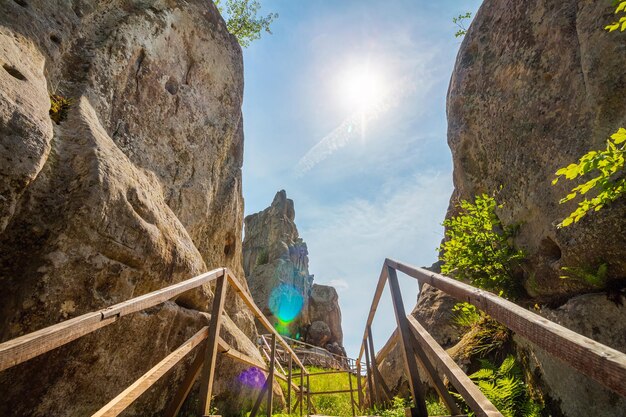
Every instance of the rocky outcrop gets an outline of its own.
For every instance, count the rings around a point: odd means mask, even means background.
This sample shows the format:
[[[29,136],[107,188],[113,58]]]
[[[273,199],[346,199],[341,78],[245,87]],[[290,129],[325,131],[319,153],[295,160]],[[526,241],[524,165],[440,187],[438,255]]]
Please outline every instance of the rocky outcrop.
[[[61,2],[18,0],[0,3],[0,213],[0,340],[4,341],[84,313],[154,290],[219,266],[227,266],[242,278],[241,231],[242,216],[241,173],[243,139],[241,113],[243,78],[241,50],[210,1],[139,1],[132,0]],[[213,293],[208,285],[165,305],[123,318],[117,323],[0,374],[0,414],[8,416],[89,416],[205,324]],[[229,317],[222,336],[261,362],[260,354],[249,339],[257,333],[250,314],[231,292],[228,304]],[[134,404],[127,415],[159,416],[188,369],[189,360]],[[229,390],[242,368],[234,363],[221,363],[216,390],[218,406],[225,415],[239,412],[247,399]],[[71,99],[66,119],[54,124],[48,115],[51,93]]]
[[[447,103],[448,123],[448,140],[453,156],[455,189],[452,204],[459,198],[468,199],[479,193],[492,193],[502,187],[497,199],[504,205],[496,211],[505,225],[521,225],[514,243],[528,254],[525,287],[532,296],[555,297],[584,290],[577,280],[563,280],[561,267],[597,268],[605,262],[609,268],[609,276],[616,281],[626,278],[626,260],[623,249],[626,245],[626,200],[622,198],[600,212],[589,214],[574,226],[558,229],[554,226],[575,209],[575,203],[559,205],[559,201],[572,187],[572,181],[561,181],[555,186],[550,185],[556,170],[573,162],[589,150],[605,148],[608,136],[626,124],[626,58],[623,35],[604,32],[603,27],[613,19],[613,7],[605,1],[571,0],[554,3],[537,0],[511,3],[503,0],[485,0],[461,45],[450,84]]]
[[[299,236],[295,221],[295,212],[293,200],[287,198],[285,190],[281,190],[275,196],[271,206],[258,213],[245,217],[245,236],[243,246],[244,267],[249,287],[255,301],[283,334],[328,349],[332,352],[345,355],[343,348],[343,333],[341,327],[341,314],[336,290],[329,286],[313,284],[313,277],[308,270],[308,250],[305,242]]]
[[[497,200],[504,204],[496,210],[504,225],[520,225],[514,244],[526,252],[528,258],[524,265],[524,285],[533,303],[549,302],[562,308],[541,310],[545,317],[624,352],[626,348],[623,298],[616,294],[610,302],[605,294],[578,295],[589,290],[588,286],[574,279],[561,279],[563,267],[594,271],[602,264],[608,265],[608,288],[623,290],[626,273],[626,199],[621,199],[569,227],[557,229],[556,225],[574,209],[575,204],[560,205],[559,201],[573,187],[572,182],[562,181],[556,186],[550,185],[556,170],[573,162],[588,150],[604,148],[609,135],[626,124],[626,58],[623,34],[604,32],[603,27],[615,18],[610,3],[584,0],[569,0],[561,2],[485,0],[470,27],[458,54],[448,93],[448,140],[453,156],[455,190],[451,199],[449,215],[453,215],[459,199],[472,199],[476,194],[498,192]],[[592,410],[600,415],[620,415],[625,405],[614,395],[516,335],[513,347],[529,374],[536,375],[535,385],[543,392],[547,412],[568,417],[585,416]],[[450,309],[454,302],[440,304],[425,288],[419,297],[418,306],[440,317],[434,329],[425,318],[418,319],[447,348],[456,338],[448,338]],[[380,359],[382,373],[391,387],[404,376],[393,372],[402,357],[391,355]]]

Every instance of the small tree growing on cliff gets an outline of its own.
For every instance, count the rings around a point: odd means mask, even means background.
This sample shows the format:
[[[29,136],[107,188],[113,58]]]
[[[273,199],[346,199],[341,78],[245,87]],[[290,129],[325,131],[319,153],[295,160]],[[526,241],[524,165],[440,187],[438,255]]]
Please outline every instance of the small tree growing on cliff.
[[[260,6],[259,2],[255,0],[224,0],[224,4],[219,0],[215,0],[215,4],[220,12],[226,17],[226,23],[229,33],[235,36],[242,47],[248,47],[251,42],[260,38],[263,31],[271,34],[270,26],[274,20],[279,17],[277,13],[270,13],[264,17],[257,17]]]
[[[462,199],[459,206],[459,214],[444,221],[446,239],[438,249],[441,254],[439,259],[443,263],[441,270],[443,274],[451,274],[458,279],[467,280],[478,287],[498,292],[505,297],[514,298],[520,290],[520,284],[514,280],[513,270],[524,258],[523,252],[514,248],[509,242],[514,233],[513,228],[503,226],[495,212],[497,206],[495,198],[486,194],[475,196],[474,203]]]
[[[624,171],[626,152],[626,129],[621,128],[607,140],[607,146],[605,150],[591,151],[582,156],[577,163],[573,163],[558,170],[552,184],[556,184],[561,176],[569,180],[574,180],[580,177],[594,175],[590,180],[573,188],[570,193],[559,201],[562,204],[570,201],[578,196],[586,196],[583,200],[579,202],[576,210],[558,224],[559,228],[568,226],[578,221],[591,211],[598,211],[607,205],[626,193],[626,178],[624,178]],[[612,32],[618,29],[622,32],[626,30],[626,1],[618,1],[615,13],[623,15],[618,21],[606,26],[605,30]],[[586,197],[590,191],[593,197]]]

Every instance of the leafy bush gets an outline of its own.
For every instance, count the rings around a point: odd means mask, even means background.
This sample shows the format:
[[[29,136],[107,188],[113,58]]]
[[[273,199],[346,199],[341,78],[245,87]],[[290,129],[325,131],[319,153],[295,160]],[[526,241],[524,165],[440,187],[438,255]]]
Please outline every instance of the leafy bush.
[[[584,199],[578,203],[578,208],[565,219],[559,223],[558,227],[565,227],[577,222],[591,210],[598,211],[607,204],[615,200],[626,192],[626,178],[622,177],[626,153],[626,129],[621,128],[608,139],[606,150],[591,151],[582,156],[578,161],[558,170],[552,184],[556,185],[561,176],[571,180],[587,175],[596,175],[586,182],[577,186],[565,197],[560,200],[561,205],[575,198],[579,195],[582,196],[593,190],[597,194],[593,197]]]
[[[455,304],[452,310],[454,314],[452,321],[461,327],[471,327],[479,322],[481,318],[481,312],[473,305],[466,302]]]
[[[606,26],[605,30],[612,32],[619,29],[623,32],[626,28],[626,16],[622,16],[618,21]],[[617,1],[617,6],[614,14],[622,13],[626,13],[626,1]]]
[[[521,370],[512,355],[507,356],[499,367],[486,360],[481,360],[481,369],[469,376],[478,386],[483,393],[505,417],[540,417],[541,406],[537,403],[533,401],[529,393],[528,386],[524,383]],[[462,401],[462,397],[456,393],[451,393],[457,398]]]
[[[221,0],[216,0],[215,3],[220,13],[225,14],[227,28],[230,33],[235,36],[242,47],[248,47],[251,42],[260,38],[263,31],[271,34],[270,26],[275,19],[279,17],[277,13],[270,13],[264,17],[258,17],[257,14],[261,6],[257,0],[225,0],[225,8],[222,4]]]
[[[515,231],[512,227],[503,227],[495,212],[497,205],[494,197],[483,194],[475,197],[474,203],[462,200],[459,206],[459,214],[444,221],[446,241],[438,248],[441,254],[439,258],[443,263],[441,270],[443,274],[449,274],[460,280],[466,280],[478,287],[497,292],[501,295],[510,298],[514,298],[520,290],[520,283],[513,278],[513,270],[524,258],[524,253],[514,248],[509,242]]]
[[[600,289],[606,286],[608,274],[608,266],[606,263],[602,263],[596,270],[582,267],[562,267],[561,269],[565,274],[560,277],[563,279],[573,279],[585,283],[591,287]]]
[[[50,94],[50,107],[49,114],[51,119],[57,124],[66,119],[68,111],[73,102],[72,98],[67,98],[57,94]]]
[[[458,15],[458,16],[453,18],[452,21],[458,28],[457,32],[455,33],[455,37],[460,37],[464,36],[467,32],[467,29],[465,25],[465,21],[467,18],[467,20],[471,19],[471,12],[466,12],[468,13]]]

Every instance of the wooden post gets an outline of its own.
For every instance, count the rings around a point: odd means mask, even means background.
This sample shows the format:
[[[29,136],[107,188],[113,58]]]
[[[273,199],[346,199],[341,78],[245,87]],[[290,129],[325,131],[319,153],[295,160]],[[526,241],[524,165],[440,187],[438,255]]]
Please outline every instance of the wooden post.
[[[220,329],[221,329],[222,316],[228,284],[225,272],[217,281],[213,303],[211,321],[209,327],[209,332],[206,344],[205,356],[200,389],[200,399],[204,409],[203,416],[210,416],[212,391],[216,364]]]
[[[310,381],[309,375],[308,372],[306,376],[307,384],[307,416],[310,416],[311,398],[310,392],[311,394]]]
[[[291,388],[292,380],[292,359],[291,355],[289,355],[288,368],[288,379],[287,383],[288,389],[287,398],[286,400],[287,410],[291,410],[291,392],[292,386]]]
[[[414,404],[415,405],[411,412],[411,417],[428,417],[425,399],[422,390],[421,381],[419,377],[416,359],[411,348],[412,344],[412,340],[411,333],[400,291],[397,276],[395,269],[387,266],[387,275],[399,332],[401,349],[405,360],[405,370]]]
[[[304,391],[303,387],[304,383],[304,367],[301,367],[300,372],[300,411],[300,416],[302,417],[303,415],[303,404],[304,400],[303,395]]]
[[[375,404],[374,392],[373,385],[371,367],[370,362],[369,349],[365,340],[364,343],[365,347],[366,369],[366,374],[368,386],[369,396],[369,407],[372,408]]]
[[[378,384],[379,386],[378,373],[378,368],[376,358],[376,352],[374,348],[373,339],[370,324],[367,327],[367,337],[369,348],[370,356],[370,360],[372,375],[373,389],[377,404],[378,403],[382,403],[381,399],[379,395],[379,389]]]
[[[256,417],[263,399],[268,388],[268,384],[269,378],[267,378],[254,404],[250,414],[250,417]]]
[[[272,334],[271,339],[271,356],[269,368],[268,381],[268,387],[267,410],[267,417],[272,417],[273,401],[273,386],[275,365],[276,353],[276,338],[275,334]]]
[[[350,392],[350,398],[351,402],[352,414],[353,417],[356,416],[354,404],[354,394],[352,380],[351,381],[352,374],[351,369],[348,369],[349,386]]]
[[[358,402],[359,400],[359,411],[363,411],[364,407],[363,394],[362,390],[361,375],[361,366],[360,362],[357,362],[356,368],[357,372],[356,377],[357,375]]]
[[[201,345],[191,366],[174,397],[170,402],[164,414],[165,417],[176,417],[178,414],[184,402],[192,388],[195,381],[202,369],[202,366],[204,361],[206,344]]]

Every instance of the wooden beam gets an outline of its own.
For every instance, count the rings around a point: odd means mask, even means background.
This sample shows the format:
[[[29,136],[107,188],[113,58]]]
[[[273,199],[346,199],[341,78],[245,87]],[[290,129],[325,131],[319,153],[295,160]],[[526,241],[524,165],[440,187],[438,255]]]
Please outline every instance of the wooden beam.
[[[148,389],[160,378],[164,375],[198,345],[207,338],[209,333],[208,327],[204,327],[177,349],[166,357],[142,376],[136,381],[98,411],[91,416],[94,417],[113,417],[118,415],[122,412],[143,393]]]
[[[209,326],[209,333],[205,351],[204,365],[201,376],[200,397],[200,401],[203,407],[203,416],[211,416],[211,406],[213,387],[213,381],[214,381],[218,347],[222,318],[228,285],[228,281],[226,275],[222,275],[217,281],[213,302],[211,320]]]
[[[371,368],[369,350],[365,339],[363,342],[366,362],[366,376],[369,394],[369,408],[373,408],[375,404],[375,397],[372,378],[372,372]]]
[[[293,357],[289,356],[288,365],[288,372],[287,391],[286,406],[287,410],[291,410],[291,398],[292,370],[292,358]]]
[[[444,403],[451,415],[461,415],[461,411],[458,407],[455,400],[449,392],[442,379],[420,346],[415,336],[412,332],[410,333],[411,339],[411,346],[416,357],[422,366],[426,371],[435,389]]]
[[[28,334],[0,344],[0,371],[7,369],[72,341],[116,321],[117,317],[108,318],[103,320],[100,311],[89,313]]]
[[[366,323],[364,333],[363,340],[366,340],[367,336],[367,327],[371,325],[373,321],[380,299],[386,283],[386,266],[387,265],[383,264],[372,302]],[[364,352],[366,346],[362,345],[357,357],[357,361],[359,364]],[[372,355],[375,355],[375,352],[371,352]]]
[[[447,353],[432,337],[414,317],[408,315],[408,321],[411,331],[415,337],[419,345],[424,351],[439,374],[446,375],[451,383],[478,417],[502,417],[502,415],[484,395],[479,389]]]
[[[354,404],[354,393],[352,381],[352,374],[351,372],[347,372],[349,381],[349,385],[351,404],[352,416],[355,417],[356,415]]]
[[[7,369],[68,343],[114,322],[121,316],[157,305],[184,292],[208,283],[224,273],[224,268],[219,268],[182,282],[109,307],[98,311],[88,313],[36,331],[0,344],[0,371]]]
[[[268,381],[267,416],[272,416],[273,404],[273,387],[275,366],[276,352],[276,336],[272,333],[271,340],[271,357],[269,365],[269,372],[267,380]]]
[[[197,353],[195,358],[183,381],[180,385],[174,397],[169,403],[163,415],[166,417],[177,417],[184,402],[192,388],[195,381],[201,372],[204,361],[204,349],[199,348],[200,351]]]
[[[269,388],[268,380],[267,378],[263,385],[261,390],[250,413],[250,417],[256,417],[263,399],[266,393]]]
[[[419,376],[416,360],[411,348],[410,331],[398,281],[396,271],[387,265],[387,279],[389,283],[392,300],[400,337],[400,346],[404,359],[405,370],[410,389],[414,404],[414,408],[411,409],[412,417],[428,417],[424,393]]]
[[[604,345],[548,320],[492,293],[471,286],[454,279],[420,268],[387,259],[386,264],[416,279],[422,283],[426,283],[452,296],[460,301],[468,302],[484,311],[493,318],[563,362],[623,397],[626,397],[626,354]]]
[[[103,318],[107,318],[112,316],[116,316],[120,317],[152,307],[164,302],[192,289],[199,287],[225,275],[225,268],[219,268],[181,282],[132,299],[106,308],[101,311]]]
[[[363,411],[364,409],[364,403],[362,386],[361,377],[362,379],[361,372],[361,364],[359,363],[358,362],[356,366],[357,370],[356,376],[357,378],[357,389],[358,391],[359,411]]]
[[[349,389],[345,389],[343,390],[334,390],[328,391],[310,392],[311,397],[312,396],[316,395],[331,394],[350,393],[354,391]]]

